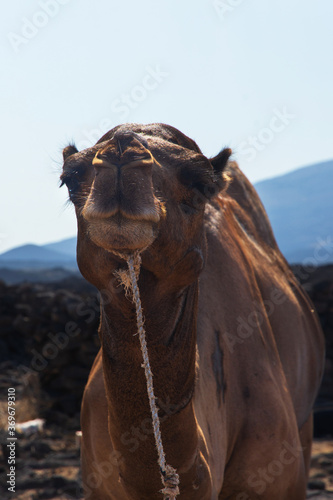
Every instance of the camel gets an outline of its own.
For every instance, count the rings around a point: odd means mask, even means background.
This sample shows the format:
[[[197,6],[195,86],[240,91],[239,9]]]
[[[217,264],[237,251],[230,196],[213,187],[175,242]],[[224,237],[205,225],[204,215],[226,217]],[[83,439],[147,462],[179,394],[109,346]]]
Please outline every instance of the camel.
[[[125,124],[111,129],[92,147],[79,152],[73,144],[65,148],[62,183],[67,185],[76,212],[78,228],[77,259],[81,274],[101,292],[100,349],[92,368],[83,396],[81,417],[82,435],[81,463],[85,498],[95,500],[151,500],[161,498],[161,482],[136,323],[135,308],[116,275],[128,268],[124,256],[140,252],[142,261],[138,279],[162,437],[166,459],[179,473],[180,499],[203,500],[230,499],[305,500],[312,439],[312,410],[323,372],[324,340],[315,311],[309,299],[298,283],[278,247],[265,211],[255,190],[235,162],[230,159],[231,149],[223,149],[214,159],[204,156],[195,142],[173,127],[162,124]]]

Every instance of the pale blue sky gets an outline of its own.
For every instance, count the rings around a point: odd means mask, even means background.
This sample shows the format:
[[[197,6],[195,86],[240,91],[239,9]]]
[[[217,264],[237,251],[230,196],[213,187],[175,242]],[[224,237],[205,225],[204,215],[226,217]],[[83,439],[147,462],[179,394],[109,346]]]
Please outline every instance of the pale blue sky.
[[[58,188],[62,148],[73,139],[82,148],[89,146],[108,129],[122,122],[167,122],[196,140],[206,155],[214,155],[225,145],[231,146],[242,169],[252,182],[277,175],[302,166],[333,158],[332,124],[333,110],[332,88],[333,4],[332,0],[218,0],[165,0],[119,1],[95,0],[18,0],[4,3],[0,24],[0,47],[2,75],[0,85],[2,123],[1,138],[3,187],[0,199],[0,251],[28,242],[41,244],[76,235],[74,209],[65,207],[67,192]]]

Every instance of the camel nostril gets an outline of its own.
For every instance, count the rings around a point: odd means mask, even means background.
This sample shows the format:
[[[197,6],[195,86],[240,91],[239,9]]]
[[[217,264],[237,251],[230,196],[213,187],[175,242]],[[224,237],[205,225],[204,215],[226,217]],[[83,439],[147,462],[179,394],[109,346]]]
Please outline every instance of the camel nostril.
[[[101,167],[105,167],[108,166],[108,162],[102,158],[98,156],[99,154],[99,152],[97,152],[92,162],[92,166],[94,167],[95,172],[99,171]]]

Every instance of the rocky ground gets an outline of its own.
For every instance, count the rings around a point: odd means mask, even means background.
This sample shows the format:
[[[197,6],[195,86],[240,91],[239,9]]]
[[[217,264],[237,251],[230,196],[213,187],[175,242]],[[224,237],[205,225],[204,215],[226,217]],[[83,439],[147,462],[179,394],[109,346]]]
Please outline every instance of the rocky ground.
[[[79,449],[74,429],[64,431],[63,427],[51,426],[46,426],[45,431],[38,435],[19,439],[17,447],[17,465],[16,494],[10,493],[3,487],[6,482],[5,476],[6,472],[4,466],[0,465],[0,497],[4,500],[10,499],[23,500],[42,500],[46,499],[61,500],[83,499],[80,483],[79,460]],[[314,441],[312,464],[307,498],[322,499],[333,499],[333,440],[322,439]]]
[[[309,484],[308,498],[333,498],[333,437],[327,440],[323,439],[318,439],[314,441],[312,453],[312,460]]]
[[[73,278],[68,281],[50,284],[25,284],[8,286],[0,282],[0,444],[0,498],[26,500],[59,499],[82,499],[79,472],[79,444],[78,440],[80,403],[83,390],[91,364],[98,349],[98,296],[95,290],[82,280]],[[321,321],[326,336],[327,354],[324,380],[316,403],[315,420],[315,437],[308,493],[308,498],[324,499],[333,498],[333,266],[318,268],[295,268],[295,272],[313,300]],[[45,418],[45,426],[43,430],[30,436],[19,435],[16,444],[16,493],[9,493],[6,484],[8,450],[7,445],[7,387],[14,387],[16,398],[16,423],[37,418]]]

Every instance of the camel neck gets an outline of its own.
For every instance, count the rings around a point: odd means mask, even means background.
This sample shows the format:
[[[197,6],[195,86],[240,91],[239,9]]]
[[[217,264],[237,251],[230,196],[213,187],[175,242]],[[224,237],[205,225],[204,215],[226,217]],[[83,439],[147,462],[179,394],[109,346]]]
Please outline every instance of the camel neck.
[[[157,298],[143,291],[142,298],[150,363],[153,374],[154,388],[161,421],[161,430],[167,461],[175,468],[180,468],[186,464],[188,468],[195,467],[198,439],[196,423],[191,399],[194,391],[195,379],[197,308],[198,294],[198,284],[196,281],[177,296],[167,295],[156,310],[155,305]],[[103,355],[103,367],[109,414],[109,432],[113,445],[123,459],[120,466],[121,476],[125,482],[131,483],[131,478],[126,476],[133,466],[137,467],[142,465],[142,484],[150,484],[159,491],[160,483],[156,452],[151,424],[151,419],[139,340],[136,333],[135,309],[131,310],[130,317],[125,318],[122,311],[109,304],[103,308],[100,331]],[[147,470],[150,478],[145,477]]]
[[[156,397],[163,402],[169,401],[178,407],[183,396],[186,402],[189,398],[188,394],[192,394],[195,380],[196,334],[198,292],[198,283],[188,286],[179,296],[168,295],[162,301],[143,293],[142,301],[148,349],[151,367],[153,372]],[[132,386],[137,389],[136,385],[145,379],[142,367],[142,355],[137,330],[135,307],[131,305],[128,317],[124,317],[123,312],[109,304],[102,308],[101,318],[100,333],[104,359],[104,365],[108,375],[112,378],[117,377],[118,386],[122,379],[126,381],[127,387]],[[130,372],[133,377],[130,382],[129,377]]]

